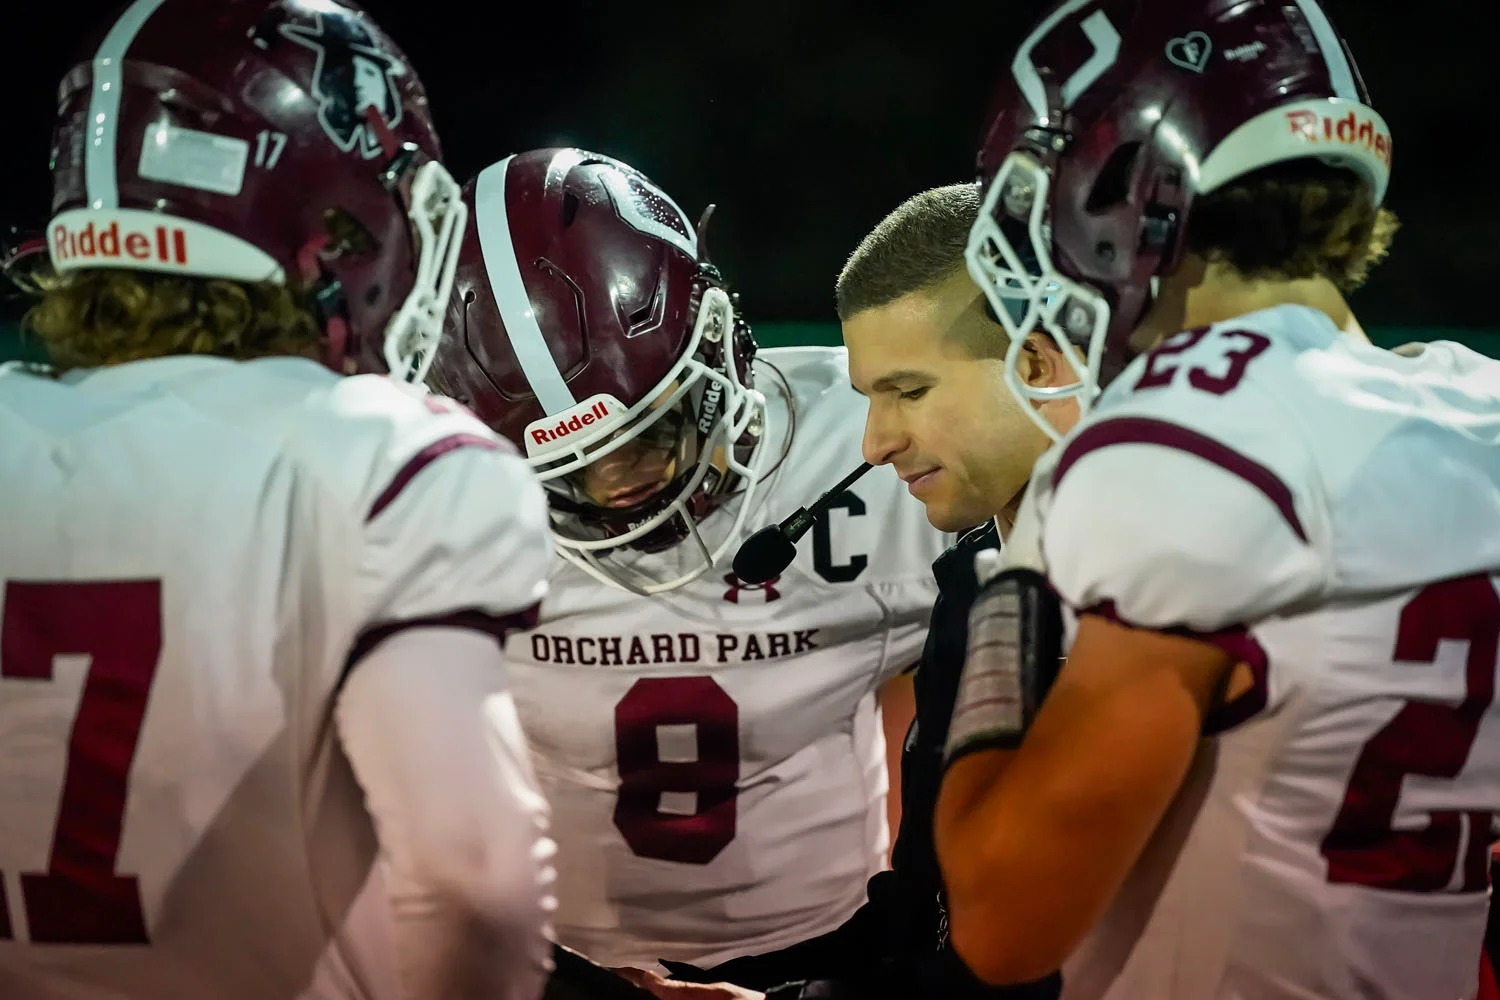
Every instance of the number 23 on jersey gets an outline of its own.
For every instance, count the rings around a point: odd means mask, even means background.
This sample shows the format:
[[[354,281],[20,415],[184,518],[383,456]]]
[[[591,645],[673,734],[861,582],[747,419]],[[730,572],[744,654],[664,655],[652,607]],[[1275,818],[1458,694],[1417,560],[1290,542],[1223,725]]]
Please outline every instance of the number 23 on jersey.
[[[1183,375],[1192,388],[1221,397],[1236,388],[1244,377],[1251,362],[1271,346],[1271,340],[1260,333],[1229,328],[1215,330],[1208,326],[1169,336],[1148,354],[1145,369],[1133,389],[1139,391],[1169,386]],[[1182,357],[1191,352],[1195,356],[1190,360]]]

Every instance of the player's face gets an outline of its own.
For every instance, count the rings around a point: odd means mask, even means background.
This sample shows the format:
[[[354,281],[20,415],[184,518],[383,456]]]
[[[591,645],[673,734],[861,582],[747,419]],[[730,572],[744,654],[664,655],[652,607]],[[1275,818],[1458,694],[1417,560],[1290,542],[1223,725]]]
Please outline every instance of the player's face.
[[[581,488],[590,501],[602,507],[627,508],[649,500],[669,484],[681,466],[683,435],[690,429],[680,405],[676,410],[657,419],[638,436],[618,449],[590,464],[578,473]],[[656,409],[677,388],[675,383],[662,391],[652,409]]]
[[[925,508],[930,522],[940,530],[959,531],[1003,512],[1026,486],[1034,462],[1051,442],[1025,415],[1003,381],[1003,359],[974,357],[953,334],[973,330],[972,324],[996,324],[985,314],[982,293],[961,273],[934,291],[911,294],[881,308],[865,310],[843,324],[852,384],[870,400],[862,452],[871,464],[891,464]]]

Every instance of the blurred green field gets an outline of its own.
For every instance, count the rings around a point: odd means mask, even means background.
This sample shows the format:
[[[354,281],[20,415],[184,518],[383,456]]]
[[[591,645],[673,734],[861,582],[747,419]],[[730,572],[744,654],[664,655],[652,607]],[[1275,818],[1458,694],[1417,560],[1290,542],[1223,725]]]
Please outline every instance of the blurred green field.
[[[1390,347],[1414,341],[1445,340],[1457,341],[1491,357],[1500,358],[1500,330],[1459,328],[1373,327],[1368,331],[1372,339],[1381,346]],[[833,323],[763,323],[754,326],[757,339],[763,347],[788,346],[813,344],[836,345],[840,343],[839,327]],[[0,362],[17,359],[43,360],[34,342],[20,336],[15,324],[0,324]]]
[[[1371,327],[1366,331],[1377,345],[1389,348],[1416,341],[1450,340],[1456,341],[1490,357],[1500,358],[1500,329],[1457,328]],[[837,345],[841,343],[838,325],[831,323],[755,323],[754,328],[758,342],[764,347],[809,344]]]

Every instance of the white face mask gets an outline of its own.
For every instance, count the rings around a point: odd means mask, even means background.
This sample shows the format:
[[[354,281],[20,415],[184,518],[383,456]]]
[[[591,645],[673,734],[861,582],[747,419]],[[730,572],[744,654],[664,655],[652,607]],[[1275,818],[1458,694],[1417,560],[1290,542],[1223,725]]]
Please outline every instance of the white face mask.
[[[1059,273],[1050,256],[1050,232],[1045,217],[1050,186],[1049,172],[1029,154],[1014,152],[1007,157],[987,191],[978,217],[973,225],[965,257],[971,277],[984,293],[1010,339],[1004,370],[1005,382],[1027,415],[1055,442],[1063,436],[1032,403],[1070,397],[1078,399],[1080,417],[1088,412],[1099,391],[1099,370],[1110,319],[1109,305],[1098,292]],[[1076,376],[1076,382],[1063,386],[1032,387],[1020,376],[1019,365],[1027,335],[1042,330],[1051,336]],[[1024,244],[1018,248],[1004,230],[1024,227]],[[1037,263],[1029,267],[1023,262],[1027,256]],[[1086,356],[1079,353],[1078,343],[1086,346]]]
[[[441,163],[430,161],[419,166],[411,182],[408,215],[417,240],[417,268],[412,290],[388,322],[384,335],[383,354],[392,377],[402,381],[420,384],[425,380],[440,341],[469,213],[459,186]]]
[[[717,396],[717,414],[688,474],[676,473],[677,492],[663,504],[659,498],[649,505],[656,512],[625,531],[603,537],[587,537],[587,531],[571,530],[566,516],[554,520],[554,538],[562,557],[608,585],[646,596],[681,588],[721,563],[738,539],[764,471],[764,449],[757,446],[747,462],[738,457],[734,446],[744,435],[760,436],[765,425],[765,395],[741,382],[734,350],[734,310],[727,292],[709,287],[703,295],[692,337],[677,365],[639,402],[627,409],[611,398],[598,404],[606,415],[556,440],[534,446],[528,432],[528,461],[545,485],[571,476],[633,442],[676,411],[697,387],[705,397]],[[687,568],[666,579],[652,579],[639,570],[605,559],[675,520],[680,518],[686,540],[696,554]],[[688,505],[709,474],[720,474],[715,457],[725,465],[723,475],[735,477],[739,488],[734,521],[720,544],[710,547]],[[724,359],[721,371],[696,358],[703,341],[722,344]],[[554,414],[538,423],[556,423],[565,414]],[[578,408],[586,410],[593,400],[585,400]]]

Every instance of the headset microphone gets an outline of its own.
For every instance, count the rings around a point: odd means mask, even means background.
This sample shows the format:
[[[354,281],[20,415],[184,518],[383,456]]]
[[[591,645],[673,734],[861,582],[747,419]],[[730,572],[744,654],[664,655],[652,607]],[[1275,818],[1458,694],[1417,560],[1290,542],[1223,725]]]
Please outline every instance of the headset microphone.
[[[868,462],[862,464],[808,507],[802,507],[778,524],[768,525],[757,531],[742,543],[733,560],[732,568],[737,578],[751,585],[763,584],[782,573],[794,560],[796,553],[795,544],[815,522],[816,515],[872,467]]]

